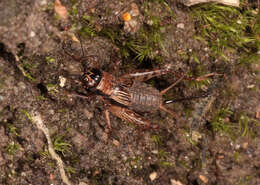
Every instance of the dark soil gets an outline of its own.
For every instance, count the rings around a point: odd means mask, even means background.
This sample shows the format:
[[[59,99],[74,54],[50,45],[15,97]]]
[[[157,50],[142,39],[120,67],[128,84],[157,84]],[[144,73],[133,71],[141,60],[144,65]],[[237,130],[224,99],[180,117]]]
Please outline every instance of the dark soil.
[[[68,20],[59,19],[54,13],[53,2],[48,0],[30,1],[9,0],[0,2],[0,147],[0,184],[63,184],[57,165],[48,152],[48,144],[44,134],[36,126],[29,117],[36,112],[40,113],[46,126],[49,130],[56,151],[63,160],[67,175],[73,184],[111,184],[116,185],[173,184],[241,184],[260,185],[260,92],[260,60],[250,67],[235,64],[238,57],[236,53],[227,53],[230,59],[228,63],[212,56],[209,52],[207,44],[194,38],[196,31],[196,25],[188,12],[192,10],[174,1],[167,4],[174,13],[174,18],[164,10],[156,7],[159,1],[150,1],[154,7],[154,14],[162,17],[161,24],[168,25],[164,30],[163,50],[156,52],[161,56],[160,61],[155,57],[148,57],[141,62],[136,59],[136,53],[130,49],[128,58],[122,54],[122,47],[133,34],[110,36],[106,33],[114,33],[123,28],[123,23],[119,16],[120,12],[129,7],[131,2],[136,2],[143,17],[139,19],[141,26],[148,26],[145,14],[145,1],[102,1],[98,0],[88,1],[83,0],[79,2],[65,0],[61,2],[71,14]],[[209,73],[221,74],[209,78],[211,83],[196,87],[192,81],[183,81],[167,94],[166,99],[200,96],[208,92],[209,96],[167,105],[169,109],[175,110],[179,115],[178,120],[164,112],[142,115],[160,126],[158,130],[141,130],[133,125],[111,115],[112,130],[108,136],[103,101],[98,97],[88,99],[72,96],[77,93],[88,94],[80,81],[84,64],[91,66],[97,66],[101,69],[117,76],[140,69],[162,68],[170,64],[174,70],[184,74],[188,71],[198,76]],[[178,79],[178,75],[170,74],[147,81],[156,88],[163,89]],[[94,22],[95,32],[92,36],[84,35],[84,23],[80,18],[87,14],[95,18]],[[72,41],[72,34],[81,39],[85,56],[94,55],[80,62],[67,55],[64,49],[72,55],[78,57],[82,56],[80,43]],[[203,62],[199,64],[191,60],[194,55]],[[62,79],[66,79],[65,85],[60,84]]]

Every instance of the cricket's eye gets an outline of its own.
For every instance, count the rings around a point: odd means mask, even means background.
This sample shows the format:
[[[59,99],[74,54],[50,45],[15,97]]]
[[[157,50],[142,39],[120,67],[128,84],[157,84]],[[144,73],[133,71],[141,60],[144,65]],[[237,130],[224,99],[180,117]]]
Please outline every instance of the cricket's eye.
[[[92,69],[85,73],[84,78],[84,79],[86,83],[87,87],[96,87],[99,83],[102,77],[101,72],[100,70],[93,68],[95,69]]]

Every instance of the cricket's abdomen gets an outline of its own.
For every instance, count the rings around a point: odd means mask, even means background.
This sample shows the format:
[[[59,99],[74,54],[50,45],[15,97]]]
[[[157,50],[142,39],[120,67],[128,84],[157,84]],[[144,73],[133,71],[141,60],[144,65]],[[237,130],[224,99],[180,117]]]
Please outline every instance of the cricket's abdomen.
[[[139,82],[134,82],[134,84],[129,89],[129,93],[131,98],[129,106],[130,109],[140,112],[153,112],[159,109],[159,108],[162,103],[162,98],[159,91],[153,87],[145,83]]]

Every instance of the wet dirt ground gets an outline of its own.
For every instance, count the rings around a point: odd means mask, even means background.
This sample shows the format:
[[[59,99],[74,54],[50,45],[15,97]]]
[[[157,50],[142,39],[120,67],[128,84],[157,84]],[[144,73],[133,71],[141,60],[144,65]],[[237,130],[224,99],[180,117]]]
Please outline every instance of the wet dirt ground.
[[[190,9],[174,1],[169,1],[167,7],[159,6],[157,1],[146,2],[142,1],[71,1],[66,0],[62,1],[70,15],[68,19],[63,20],[54,13],[53,2],[48,0],[30,1],[9,0],[0,2],[0,143],[0,184],[63,184],[57,164],[48,151],[48,144],[45,136],[30,119],[36,112],[40,114],[44,123],[49,130],[55,150],[64,163],[66,174],[72,184],[91,184],[135,185],[154,184],[158,185],[205,184],[246,184],[255,185],[260,184],[260,91],[260,59],[251,68],[235,64],[238,57],[236,53],[227,53],[230,63],[211,56],[206,43],[195,39],[196,25],[189,13]],[[143,116],[159,126],[158,130],[140,130],[132,124],[110,115],[112,130],[108,136],[104,112],[104,103],[98,96],[88,99],[76,97],[75,93],[87,93],[80,82],[83,62],[91,66],[97,66],[101,69],[117,76],[142,69],[162,68],[170,64],[172,69],[183,74],[188,71],[220,74],[209,78],[210,82],[198,87],[188,80],[184,80],[170,91],[164,98],[175,99],[208,93],[207,97],[198,98],[187,101],[180,101],[166,106],[179,114],[178,120],[165,112],[159,111],[153,114],[144,113]],[[154,7],[151,17],[161,15],[160,24],[167,26],[160,30],[164,34],[161,50],[155,51],[155,55],[161,55],[160,62],[153,56],[140,62],[136,58],[135,50],[129,51],[130,55],[126,57],[121,46],[127,43],[129,38],[141,31],[143,25],[155,24],[146,19],[146,7]],[[112,30],[120,30],[124,33],[123,22],[120,18],[121,13],[131,6],[132,2],[138,5],[140,14],[137,20],[140,27],[136,33],[125,33],[119,37],[114,37]],[[169,74],[149,80],[148,83],[159,89],[163,89],[178,79],[178,75]],[[87,15],[95,19],[85,18],[95,26],[95,32],[84,35],[85,23],[78,20]],[[77,62],[64,51],[78,57],[82,56],[81,45],[74,37],[79,38],[78,33],[83,34],[80,38],[85,56],[94,55],[81,62]],[[199,65],[193,61],[194,53],[203,62]],[[163,10],[170,7],[170,12]]]

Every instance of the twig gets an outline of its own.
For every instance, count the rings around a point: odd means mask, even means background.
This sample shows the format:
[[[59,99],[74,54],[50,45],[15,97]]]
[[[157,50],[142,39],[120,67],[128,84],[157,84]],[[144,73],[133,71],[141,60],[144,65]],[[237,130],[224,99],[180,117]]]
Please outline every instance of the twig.
[[[206,3],[213,2],[220,3],[226,5],[232,6],[239,7],[239,0],[182,0],[183,4],[185,4],[187,6],[192,6],[196,4],[202,3]]]
[[[60,173],[62,180],[66,185],[72,185],[72,184],[69,180],[65,173],[63,161],[61,159],[55,151],[51,140],[48,128],[44,125],[43,121],[40,114],[38,113],[37,113],[33,116],[32,117],[32,121],[37,125],[38,129],[42,130],[47,140],[48,144],[48,149],[51,156],[51,157],[57,161],[57,163]]]

